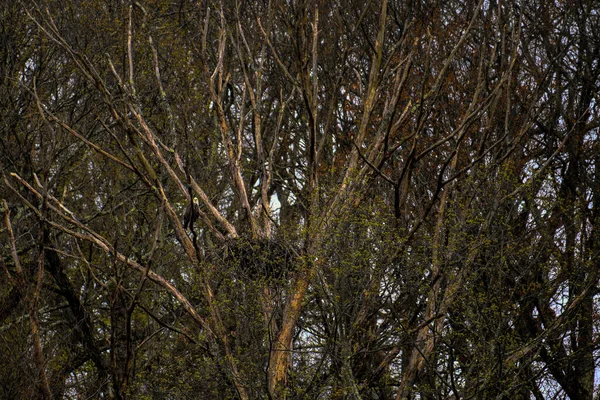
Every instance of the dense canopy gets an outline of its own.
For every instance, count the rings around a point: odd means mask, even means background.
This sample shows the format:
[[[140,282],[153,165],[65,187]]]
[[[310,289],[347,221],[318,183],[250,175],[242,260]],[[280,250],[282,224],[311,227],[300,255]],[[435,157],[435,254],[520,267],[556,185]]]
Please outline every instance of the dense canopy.
[[[465,1],[393,0],[198,0],[3,0],[0,9],[0,274],[0,398],[13,399],[199,399],[593,399],[600,395],[594,380],[599,354],[600,194],[600,5],[597,1],[469,0]]]

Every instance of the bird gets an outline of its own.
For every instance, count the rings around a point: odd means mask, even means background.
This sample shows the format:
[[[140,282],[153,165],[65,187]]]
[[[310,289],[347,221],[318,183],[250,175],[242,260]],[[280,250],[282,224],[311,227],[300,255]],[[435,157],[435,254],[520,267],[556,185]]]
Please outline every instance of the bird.
[[[183,220],[184,224],[184,229],[188,229],[193,230],[193,225],[198,218],[200,213],[199,205],[199,201],[197,197],[193,197],[193,201],[189,204],[185,211]]]

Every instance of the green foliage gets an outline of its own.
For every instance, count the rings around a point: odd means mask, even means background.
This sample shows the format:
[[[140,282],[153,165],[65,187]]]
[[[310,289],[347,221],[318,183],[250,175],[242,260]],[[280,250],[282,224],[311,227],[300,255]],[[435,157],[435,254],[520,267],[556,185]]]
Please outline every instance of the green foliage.
[[[49,388],[55,398],[330,398],[334,399],[447,398],[593,398],[595,369],[598,362],[598,293],[600,234],[598,66],[600,13],[596,2],[449,2],[273,1],[266,2],[98,1],[25,0],[0,6],[0,192],[1,199],[0,264],[5,284],[0,285],[0,398],[38,398]],[[191,196],[200,199],[200,215],[192,229],[182,230],[182,218]]]

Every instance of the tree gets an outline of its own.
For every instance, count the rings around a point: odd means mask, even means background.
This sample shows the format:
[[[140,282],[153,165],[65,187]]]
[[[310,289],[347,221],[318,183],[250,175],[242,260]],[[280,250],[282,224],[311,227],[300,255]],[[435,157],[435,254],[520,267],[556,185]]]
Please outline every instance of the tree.
[[[597,325],[595,299],[598,294],[598,58],[600,50],[598,6],[592,0],[575,5],[522,2],[322,2],[318,1],[118,2],[21,1],[2,10],[2,192],[4,216],[2,263],[9,284],[0,291],[2,361],[17,360],[18,375],[2,366],[2,386],[7,397],[155,397],[168,392],[174,397],[233,398],[543,398],[563,394],[573,399],[593,399]],[[198,198],[197,221],[184,230],[184,212]]]

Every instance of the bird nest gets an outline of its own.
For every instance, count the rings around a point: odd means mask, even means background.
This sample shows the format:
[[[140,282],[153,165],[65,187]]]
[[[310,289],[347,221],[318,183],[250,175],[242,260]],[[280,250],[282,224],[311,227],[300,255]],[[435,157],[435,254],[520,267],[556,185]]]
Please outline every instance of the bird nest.
[[[220,251],[220,260],[230,268],[244,276],[250,279],[256,280],[263,279],[271,280],[276,279],[285,279],[290,271],[295,270],[298,262],[298,253],[294,247],[281,241],[270,239],[259,239],[238,238],[228,240]]]

